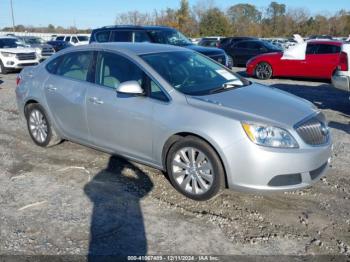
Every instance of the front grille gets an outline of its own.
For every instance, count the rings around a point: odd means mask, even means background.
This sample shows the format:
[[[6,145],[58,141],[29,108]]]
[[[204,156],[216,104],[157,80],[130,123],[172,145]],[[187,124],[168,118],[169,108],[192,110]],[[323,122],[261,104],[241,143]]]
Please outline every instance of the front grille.
[[[44,56],[50,56],[54,53],[54,49],[52,48],[43,48],[41,51],[41,55]]]
[[[34,60],[36,59],[36,55],[33,51],[33,53],[19,53],[16,55],[18,60]]]
[[[325,116],[321,113],[317,114],[317,115],[307,119],[296,125],[295,128],[297,132],[306,144],[312,145],[315,146],[324,144],[328,142],[329,136],[329,130],[327,125],[326,122]]]
[[[214,56],[209,56],[210,58],[224,65],[225,65],[226,60],[225,55],[216,55]]]

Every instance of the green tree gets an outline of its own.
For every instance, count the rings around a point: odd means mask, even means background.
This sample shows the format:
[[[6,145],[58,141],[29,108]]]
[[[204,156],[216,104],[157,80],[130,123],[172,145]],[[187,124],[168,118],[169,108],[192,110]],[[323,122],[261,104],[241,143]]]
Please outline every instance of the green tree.
[[[232,25],[231,25],[229,20],[221,10],[217,8],[214,8],[207,10],[203,15],[199,23],[199,27],[200,35],[205,36],[215,36],[213,35],[222,36],[227,36],[231,34],[232,34]]]
[[[227,14],[235,28],[235,34],[240,35],[259,35],[260,29],[260,24],[262,15],[260,11],[254,5],[248,4],[239,4],[232,6],[228,9]]]
[[[268,15],[267,21],[270,27],[270,31],[272,36],[278,36],[283,35],[285,28],[285,21],[286,5],[284,4],[280,4],[276,2],[272,1],[274,2],[271,2],[267,9],[267,17]]]

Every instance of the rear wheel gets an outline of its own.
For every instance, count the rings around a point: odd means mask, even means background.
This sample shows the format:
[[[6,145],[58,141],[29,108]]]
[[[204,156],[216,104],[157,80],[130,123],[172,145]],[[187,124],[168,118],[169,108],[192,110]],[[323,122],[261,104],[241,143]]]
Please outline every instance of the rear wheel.
[[[44,109],[39,104],[33,103],[35,104],[29,104],[26,108],[26,113],[27,125],[29,133],[31,137],[35,144],[42,147],[49,147],[57,144],[61,142],[61,139],[57,135],[55,131],[51,125],[48,119]]]
[[[256,67],[255,71],[255,75],[258,79],[265,80],[270,79],[272,77],[272,73],[273,73],[271,65],[265,62],[260,62]]]
[[[174,188],[187,197],[199,201],[205,201],[217,195],[224,186],[225,178],[224,169],[218,156],[214,149],[204,141],[196,137],[189,136],[179,140],[170,148],[167,159],[167,171]]]

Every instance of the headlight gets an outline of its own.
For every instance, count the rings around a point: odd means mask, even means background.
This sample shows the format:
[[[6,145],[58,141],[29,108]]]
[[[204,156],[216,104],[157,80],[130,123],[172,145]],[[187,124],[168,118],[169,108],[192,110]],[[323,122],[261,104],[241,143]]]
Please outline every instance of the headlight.
[[[291,134],[287,131],[281,128],[271,126],[262,124],[254,123],[242,123],[242,127],[251,141],[258,145],[269,147],[280,148],[299,148],[298,144]]]
[[[7,52],[1,52],[1,54],[5,57],[16,57],[16,54]]]
[[[41,53],[41,49],[39,48],[35,48],[35,53],[36,51],[37,55],[40,55]]]

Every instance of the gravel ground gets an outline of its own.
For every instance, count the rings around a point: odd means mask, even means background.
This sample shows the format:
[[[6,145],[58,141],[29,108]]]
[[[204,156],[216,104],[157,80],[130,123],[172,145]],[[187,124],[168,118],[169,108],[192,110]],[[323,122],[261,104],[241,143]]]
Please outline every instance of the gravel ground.
[[[285,79],[272,79],[263,83],[295,94],[311,101],[327,115],[332,131],[334,142],[333,162],[328,175],[311,188],[294,192],[257,195],[227,191],[211,201],[198,203],[185,198],[174,190],[163,173],[151,168],[115,157],[69,142],[47,149],[38,148],[31,141],[25,127],[19,118],[15,102],[15,74],[0,76],[0,255],[24,254],[29,255],[81,254],[125,254],[125,249],[131,255],[158,254],[176,255],[183,254],[207,254],[306,255],[328,254],[350,258],[350,117],[350,102],[346,93],[334,89],[326,82],[301,81]]]

